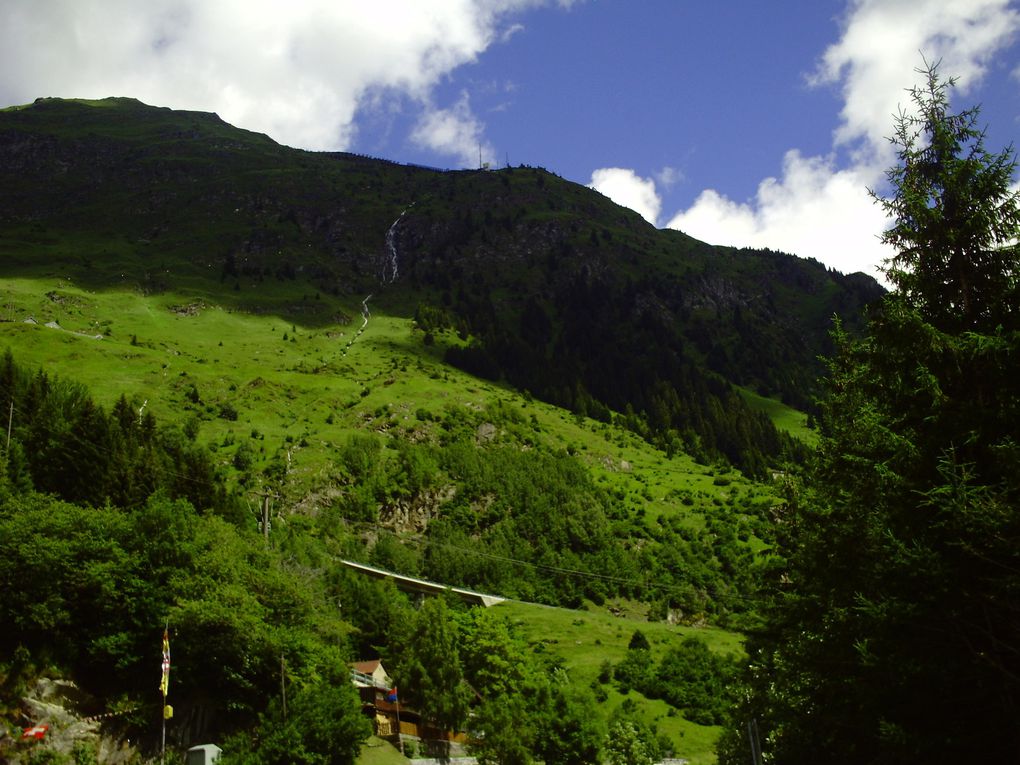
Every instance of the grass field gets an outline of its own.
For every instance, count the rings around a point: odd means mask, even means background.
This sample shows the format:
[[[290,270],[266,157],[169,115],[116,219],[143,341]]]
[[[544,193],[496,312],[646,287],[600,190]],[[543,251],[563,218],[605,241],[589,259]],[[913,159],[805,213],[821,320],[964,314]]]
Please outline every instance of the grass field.
[[[700,638],[715,652],[737,655],[743,654],[742,638],[739,634],[711,627],[700,628],[668,625],[664,622],[650,622],[640,617],[640,607],[631,615],[618,616],[601,609],[573,610],[507,601],[494,607],[510,620],[535,650],[551,653],[562,659],[572,683],[588,687],[597,677],[603,662],[617,663],[622,660],[634,631],[639,630],[646,636],[651,646],[653,659],[658,660],[670,645],[692,634]],[[714,748],[721,729],[715,726],[703,726],[690,723],[678,715],[671,716],[666,702],[645,698],[632,689],[626,698],[611,684],[605,686],[609,696],[599,709],[607,717],[628,697],[639,701],[638,707],[649,724],[669,738],[675,747],[676,756],[688,759],[694,765],[713,763],[716,759]],[[625,611],[627,604],[616,604],[617,612]]]
[[[765,397],[744,388],[736,388],[751,408],[762,411],[771,419],[777,429],[784,431],[801,440],[810,446],[816,445],[818,438],[817,431],[807,426],[808,419],[806,414],[790,407],[775,399]]]
[[[356,761],[356,765],[401,765],[411,762],[408,758],[402,755],[394,745],[375,736],[371,736],[362,747],[361,751]]]

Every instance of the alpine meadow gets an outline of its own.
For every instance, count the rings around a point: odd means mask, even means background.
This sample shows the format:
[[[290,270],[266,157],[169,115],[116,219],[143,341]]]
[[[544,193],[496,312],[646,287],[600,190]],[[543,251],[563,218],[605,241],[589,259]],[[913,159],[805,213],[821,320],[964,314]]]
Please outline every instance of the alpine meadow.
[[[375,764],[467,757],[486,764],[816,763],[1016,761],[1020,688],[1020,203],[1013,150],[988,150],[978,109],[953,110],[953,82],[932,65],[892,129],[897,158],[874,202],[888,214],[886,285],[780,251],[714,246],[654,225],[595,191],[529,165],[449,171],[351,154],[294,150],[205,113],[164,109],[129,98],[41,100],[0,111],[0,411],[5,417],[0,503],[0,761],[22,764],[197,762],[203,746],[226,765]]]

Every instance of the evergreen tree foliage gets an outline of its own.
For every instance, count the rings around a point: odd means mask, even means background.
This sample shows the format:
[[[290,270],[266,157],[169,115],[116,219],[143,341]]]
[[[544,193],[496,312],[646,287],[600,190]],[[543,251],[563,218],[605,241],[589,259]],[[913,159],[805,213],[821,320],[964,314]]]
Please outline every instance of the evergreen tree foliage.
[[[254,734],[240,733],[227,741],[221,760],[225,765],[351,765],[356,761],[362,745],[371,731],[369,720],[361,714],[357,697],[346,677],[342,674],[299,689],[290,700],[285,711],[280,701],[274,700],[260,717]]]
[[[194,507],[235,517],[239,511],[236,500],[226,490],[207,449],[196,444],[175,426],[159,427],[150,411],[141,416],[122,395],[108,413],[93,401],[84,385],[50,376],[43,370],[31,372],[17,364],[8,348],[0,360],[0,401],[13,403],[10,450],[4,457],[20,486],[53,494],[69,502],[99,506],[108,502],[119,507],[140,507],[156,492],[187,499]]]
[[[628,647],[629,650],[633,650],[637,649],[644,650],[650,650],[650,645],[646,636],[639,630],[635,630],[629,642]]]
[[[777,549],[786,559],[766,628],[752,638],[749,695],[721,749],[722,762],[747,762],[746,726],[753,717],[762,731],[762,749],[770,762],[803,763],[1015,761],[1020,753],[1020,658],[1015,641],[1020,632],[1020,336],[1017,294],[1020,197],[1011,191],[1012,151],[989,155],[975,126],[977,110],[950,113],[947,82],[930,66],[925,86],[911,91],[918,111],[897,120],[898,167],[889,173],[894,195],[883,203],[896,219],[885,239],[900,250],[887,266],[895,290],[872,317],[867,337],[855,341],[838,329],[821,420],[822,440],[804,486],[792,486]]]
[[[1012,188],[1016,162],[1011,148],[993,154],[984,147],[984,130],[978,127],[979,109],[975,107],[953,114],[950,109],[949,94],[955,80],[941,78],[935,65],[923,71],[925,84],[910,91],[916,112],[901,112],[896,121],[893,142],[898,149],[899,164],[886,173],[896,193],[889,198],[876,197],[895,223],[883,236],[883,241],[897,248],[886,272],[903,302],[915,309],[924,320],[941,330],[956,333],[969,330],[990,331],[999,326],[1015,329],[1018,318],[1017,284],[1020,277],[1020,250],[1016,238],[1020,223],[1020,191]]]
[[[425,722],[440,731],[458,731],[465,721],[468,709],[469,691],[465,684],[459,645],[461,635],[459,625],[451,618],[450,609],[442,597],[426,599],[413,618],[401,625],[395,625],[393,638],[389,644],[387,662],[391,667],[392,675],[408,705],[419,710]]]

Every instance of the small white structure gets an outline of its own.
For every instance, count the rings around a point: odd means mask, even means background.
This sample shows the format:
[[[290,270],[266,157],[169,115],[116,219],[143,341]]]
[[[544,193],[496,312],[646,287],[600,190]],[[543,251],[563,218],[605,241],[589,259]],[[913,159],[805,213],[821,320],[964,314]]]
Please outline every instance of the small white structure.
[[[193,746],[187,750],[187,754],[186,765],[211,765],[219,760],[221,752],[221,748],[213,744]]]
[[[372,687],[387,690],[392,687],[392,682],[382,665],[380,660],[376,660],[357,662],[352,665],[351,677],[353,684],[357,687]]]

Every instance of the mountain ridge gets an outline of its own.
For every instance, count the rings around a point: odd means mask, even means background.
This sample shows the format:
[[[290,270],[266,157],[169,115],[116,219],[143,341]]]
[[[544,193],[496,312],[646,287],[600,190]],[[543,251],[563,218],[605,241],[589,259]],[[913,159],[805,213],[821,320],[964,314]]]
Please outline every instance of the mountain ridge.
[[[274,302],[273,283],[302,282],[332,297],[372,294],[416,319],[431,340],[435,330],[454,329],[463,341],[447,348],[447,360],[484,377],[500,379],[552,402],[601,419],[630,410],[631,427],[667,449],[685,449],[709,459],[719,455],[758,475],[787,448],[728,386],[733,383],[809,410],[822,355],[828,351],[828,323],[835,314],[851,329],[859,325],[861,308],[882,294],[882,287],[863,274],[841,275],[815,262],[779,252],[712,246],[675,231],[660,230],[597,192],[535,167],[442,171],[343,153],[312,153],[280,146],[266,136],[232,127],[211,113],[173,111],[119,98],[93,102],[47,99],[0,113],[0,253],[9,272],[38,270],[41,260],[97,287],[126,286],[148,292],[185,288],[213,294],[224,303],[286,311]],[[330,321],[326,302],[293,319],[303,322]]]

